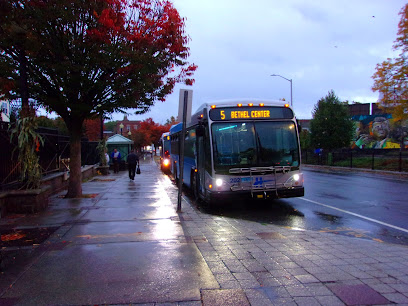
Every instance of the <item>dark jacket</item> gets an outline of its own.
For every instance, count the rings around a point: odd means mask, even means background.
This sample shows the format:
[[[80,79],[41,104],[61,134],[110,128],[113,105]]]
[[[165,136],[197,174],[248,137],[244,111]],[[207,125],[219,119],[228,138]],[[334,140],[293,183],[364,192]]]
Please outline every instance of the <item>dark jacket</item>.
[[[127,160],[128,164],[132,164],[134,165],[138,163],[139,161],[139,157],[134,153],[130,153],[127,158]]]

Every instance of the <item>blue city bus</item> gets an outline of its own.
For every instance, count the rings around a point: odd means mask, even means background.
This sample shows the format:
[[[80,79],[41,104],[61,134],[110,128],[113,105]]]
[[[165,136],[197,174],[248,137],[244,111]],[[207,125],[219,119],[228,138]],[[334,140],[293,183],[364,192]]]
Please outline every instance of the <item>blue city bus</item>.
[[[160,162],[161,170],[167,174],[170,170],[170,134],[171,133],[167,132],[162,134],[160,141],[161,146],[160,155]]]
[[[192,180],[195,180],[195,176],[194,172],[198,171],[197,166],[196,157],[196,142],[197,138],[195,132],[196,128],[189,128],[186,132],[185,140],[184,145],[184,163],[183,167],[184,171],[183,176],[183,181],[187,187],[192,188]],[[170,157],[171,165],[170,170],[174,178],[178,181],[179,177],[180,169],[180,158],[179,154],[180,150],[180,143],[179,141],[182,130],[182,123],[178,123],[170,128],[171,153]]]
[[[260,199],[291,197],[299,197],[304,195],[303,176],[300,168],[301,164],[301,159],[298,128],[295,116],[288,104],[277,101],[253,100],[239,100],[223,101],[203,104],[192,117],[186,128],[184,154],[184,162],[183,183],[192,190],[194,196],[209,203],[216,203],[220,200],[236,197],[242,198],[246,197]],[[180,171],[180,159],[179,152],[182,127],[181,123],[171,127],[170,132],[171,150],[170,159],[171,163],[170,170],[175,179],[178,180]]]

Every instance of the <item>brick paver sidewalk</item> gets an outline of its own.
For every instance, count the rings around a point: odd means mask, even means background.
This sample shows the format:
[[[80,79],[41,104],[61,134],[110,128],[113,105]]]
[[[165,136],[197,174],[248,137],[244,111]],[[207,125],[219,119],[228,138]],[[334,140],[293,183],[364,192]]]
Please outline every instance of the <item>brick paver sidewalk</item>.
[[[182,223],[186,233],[198,247],[220,286],[217,292],[202,290],[203,301],[205,305],[224,305],[227,295],[242,296],[242,300],[253,305],[287,304],[292,305],[339,305],[408,304],[408,247],[314,231],[301,230],[202,213],[187,202],[183,201]],[[174,201],[175,194],[170,194]]]

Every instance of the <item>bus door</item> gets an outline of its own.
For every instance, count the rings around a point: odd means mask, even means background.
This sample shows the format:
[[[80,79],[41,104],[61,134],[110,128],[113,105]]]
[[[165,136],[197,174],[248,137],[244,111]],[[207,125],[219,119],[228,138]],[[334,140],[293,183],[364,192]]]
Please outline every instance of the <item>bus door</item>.
[[[198,138],[198,142],[197,140],[198,146],[197,151],[198,153],[197,160],[198,178],[198,189],[199,193],[204,194],[205,171],[204,160],[204,141],[202,136]]]
[[[200,128],[205,129],[203,127],[198,128],[196,133],[197,137],[196,147],[197,157],[197,162],[198,178],[197,176],[198,193],[204,195],[205,185],[204,187],[205,179],[205,161],[204,138],[205,136],[203,130],[199,131],[199,130]]]

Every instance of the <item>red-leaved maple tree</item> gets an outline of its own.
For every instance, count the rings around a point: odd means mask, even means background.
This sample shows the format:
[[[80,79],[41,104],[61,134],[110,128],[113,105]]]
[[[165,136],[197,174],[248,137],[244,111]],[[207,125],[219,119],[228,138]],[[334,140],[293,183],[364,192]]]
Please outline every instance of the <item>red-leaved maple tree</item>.
[[[399,14],[401,17],[398,27],[397,37],[392,48],[395,50],[399,50],[400,52],[398,57],[393,59],[389,58],[376,66],[376,71],[372,77],[374,80],[373,90],[379,92],[380,96],[381,108],[388,112],[392,113],[394,122],[401,127],[401,123],[408,119],[408,4],[405,4]],[[403,139],[401,139],[401,143],[403,148]]]
[[[99,141],[97,140],[101,139],[101,118],[99,117],[100,118],[86,119],[84,122],[85,131],[84,132],[89,141]]]
[[[29,97],[41,104],[48,110],[56,112],[65,122],[70,133],[70,165],[71,173],[67,197],[80,197],[82,193],[81,180],[81,133],[84,121],[95,116],[134,108],[135,113],[145,113],[157,100],[164,101],[166,96],[171,93],[176,83],[183,82],[188,85],[193,85],[193,74],[197,67],[187,62],[189,54],[188,43],[189,39],[185,32],[185,22],[169,0],[17,0],[15,1],[0,1],[0,79],[8,81],[0,84],[0,93],[19,95],[18,76],[17,72],[21,62],[26,62],[28,90]]]
[[[170,125],[163,125],[154,122],[152,118],[149,118],[141,122],[140,127],[136,130],[132,130],[132,139],[134,142],[135,147],[139,148],[145,146],[153,144],[157,146],[159,142],[161,136],[164,132],[168,132],[170,128]]]

